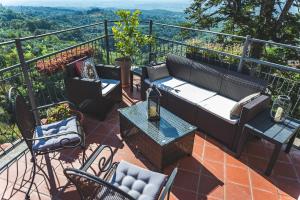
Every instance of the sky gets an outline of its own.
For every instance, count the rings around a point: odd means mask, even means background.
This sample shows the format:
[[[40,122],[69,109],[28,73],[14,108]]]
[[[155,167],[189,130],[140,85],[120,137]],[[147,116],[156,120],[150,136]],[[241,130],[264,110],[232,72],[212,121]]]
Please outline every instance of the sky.
[[[182,11],[189,6],[192,0],[124,0],[86,0],[0,0],[1,3],[6,6],[13,5],[36,6],[42,6],[65,7],[84,7],[86,8],[91,7],[112,8],[137,9],[163,9],[177,11]]]

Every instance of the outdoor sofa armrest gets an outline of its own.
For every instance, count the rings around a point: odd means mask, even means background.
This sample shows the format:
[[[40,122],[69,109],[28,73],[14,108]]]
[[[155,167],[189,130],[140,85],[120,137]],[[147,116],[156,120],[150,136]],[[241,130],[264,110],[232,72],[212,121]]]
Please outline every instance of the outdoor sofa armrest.
[[[165,63],[163,62],[158,62],[160,63],[156,63],[152,65],[146,65],[142,67],[142,75],[141,79],[143,80],[148,78],[147,66],[148,67],[150,67],[160,65]]]
[[[267,109],[268,109],[270,102],[270,97],[265,95],[260,95],[260,96],[245,105],[244,106],[242,110],[241,117],[239,121],[239,124],[237,137],[235,141],[236,143],[236,157],[239,157],[241,154],[242,150],[247,138],[247,136],[244,132],[244,125],[248,122],[254,118],[260,113]]]
[[[119,66],[109,65],[97,64],[96,67],[97,72],[99,77],[105,79],[121,80],[121,68]]]
[[[260,95],[260,96],[246,104],[245,106],[244,104],[241,114],[241,116],[239,121],[239,125],[242,126],[246,123],[251,120],[260,113],[269,107],[270,103],[270,97],[266,95]]]

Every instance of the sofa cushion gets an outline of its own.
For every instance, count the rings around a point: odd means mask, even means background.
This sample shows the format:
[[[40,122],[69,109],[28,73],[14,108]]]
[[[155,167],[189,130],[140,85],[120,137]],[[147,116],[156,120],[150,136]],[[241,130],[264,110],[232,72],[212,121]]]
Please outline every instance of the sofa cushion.
[[[33,149],[37,151],[45,151],[50,149],[56,149],[64,146],[65,145],[72,144],[78,142],[80,142],[81,139],[79,135],[74,133],[78,133],[76,118],[75,116],[68,118],[60,121],[48,124],[39,126],[36,127],[35,132],[35,137],[51,136],[65,132],[75,132],[67,135],[64,135],[47,139],[43,139],[37,140],[33,143]]]
[[[167,77],[171,76],[169,74],[168,67],[167,69],[166,64],[160,64],[162,65],[157,65],[149,67],[147,67],[147,70],[148,76],[151,82]]]
[[[199,103],[197,104],[201,107],[216,115],[225,120],[230,122],[231,123],[236,124],[238,121],[238,119],[234,119],[230,117],[230,112],[236,103],[237,102],[233,100],[219,95],[216,95]]]
[[[187,83],[177,87],[173,90],[170,92],[173,94],[192,103],[196,104],[205,100],[217,94],[215,93],[217,92],[210,91],[196,86],[189,83]]]
[[[193,62],[192,69],[191,68],[190,82],[200,87],[210,90],[218,92],[220,90],[222,78],[223,74],[220,72],[208,66],[201,64],[202,63]]]
[[[243,106],[250,102],[251,101],[256,98],[261,94],[259,93],[256,93],[249,95],[245,97],[235,104],[234,106],[230,112],[231,119],[232,118],[239,118],[241,114]]]
[[[259,92],[263,92],[266,87],[267,86],[255,79],[254,78],[252,81],[250,77],[246,78],[245,75],[239,75],[237,74],[233,75],[231,74],[227,74],[223,76],[221,87],[219,93],[221,95],[227,97],[236,101],[239,101],[245,97],[251,94]]]
[[[167,91],[172,90],[177,87],[186,83],[188,83],[184,81],[170,76],[171,77],[168,77],[151,82],[149,79],[145,79],[145,82],[149,84],[149,85],[153,84],[157,86],[159,89],[163,89]]]
[[[135,199],[138,200],[154,200],[158,198],[163,187],[165,183],[167,177],[166,175],[151,171],[137,166],[129,163],[125,161],[121,161],[118,166],[110,182],[115,186],[127,193]]]
[[[188,82],[190,79],[190,74],[192,66],[193,61],[184,57],[171,54],[170,53],[167,57],[166,62],[167,67],[171,76],[181,79]]]
[[[102,95],[105,96],[116,87],[120,84],[120,81],[111,79],[101,79],[101,85],[102,91]]]
[[[99,77],[97,72],[95,66],[94,62],[92,58],[87,58],[89,59],[84,60],[81,68],[81,78],[85,78],[93,80],[99,80]]]

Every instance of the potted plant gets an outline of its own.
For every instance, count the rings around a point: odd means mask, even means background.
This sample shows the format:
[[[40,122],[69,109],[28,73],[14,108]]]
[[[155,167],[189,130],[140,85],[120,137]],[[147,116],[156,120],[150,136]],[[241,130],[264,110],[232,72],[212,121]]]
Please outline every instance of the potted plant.
[[[122,87],[129,87],[129,81],[130,69],[132,62],[132,57],[140,52],[140,48],[148,44],[152,41],[151,37],[147,35],[143,35],[138,29],[139,23],[139,16],[142,11],[136,10],[132,13],[126,10],[120,10],[115,13],[120,17],[120,21],[116,22],[112,28],[113,36],[114,34],[115,46],[118,53],[121,54],[121,57],[116,59],[116,64],[121,67],[121,75]]]
[[[42,121],[42,124],[48,124],[59,121],[65,119],[66,119],[72,116],[76,116],[79,121],[81,125],[83,125],[84,117],[82,113],[76,110],[72,109],[68,103],[63,103],[47,109],[46,112],[46,119],[45,117]]]

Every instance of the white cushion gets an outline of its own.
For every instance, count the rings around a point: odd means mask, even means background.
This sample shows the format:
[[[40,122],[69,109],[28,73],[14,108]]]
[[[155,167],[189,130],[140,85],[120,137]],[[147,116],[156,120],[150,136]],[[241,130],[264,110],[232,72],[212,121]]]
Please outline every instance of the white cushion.
[[[184,81],[170,76],[171,77],[167,77],[162,79],[156,80],[152,82],[148,79],[145,80],[145,82],[149,84],[153,84],[157,86],[158,88],[167,90],[171,90],[177,87],[186,83],[188,83]]]
[[[103,96],[105,96],[120,83],[120,81],[111,79],[101,79],[102,93]]]
[[[235,123],[239,120],[237,119],[232,119],[230,116],[230,112],[231,110],[237,102],[228,98],[218,95],[216,95],[199,103],[197,104],[200,106],[222,118],[226,120],[228,120],[234,123]]]
[[[195,104],[199,103],[217,94],[215,93],[217,92],[210,91],[196,86],[189,83],[187,83],[177,87],[173,90],[170,92],[176,96],[180,97],[187,100],[188,101]]]

